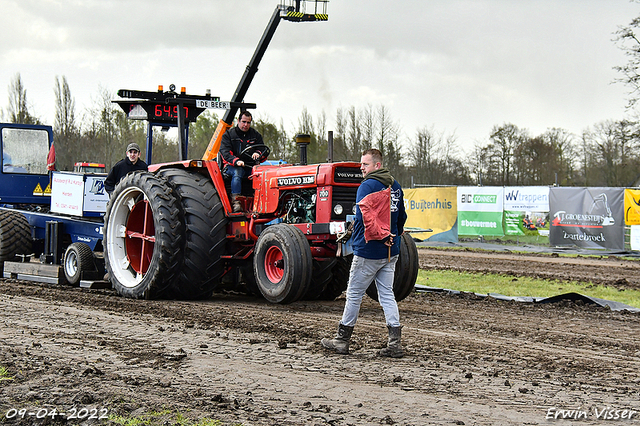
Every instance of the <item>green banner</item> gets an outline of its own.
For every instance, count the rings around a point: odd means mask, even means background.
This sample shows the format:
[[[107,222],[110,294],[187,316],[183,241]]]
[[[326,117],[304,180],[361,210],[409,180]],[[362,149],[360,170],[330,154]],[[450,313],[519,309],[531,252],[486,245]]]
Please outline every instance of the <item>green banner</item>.
[[[524,212],[518,211],[504,211],[504,225],[505,235],[525,235],[522,227]]]
[[[503,236],[504,233],[502,225],[503,221],[503,211],[496,212],[458,211],[458,235],[465,235],[492,236]]]

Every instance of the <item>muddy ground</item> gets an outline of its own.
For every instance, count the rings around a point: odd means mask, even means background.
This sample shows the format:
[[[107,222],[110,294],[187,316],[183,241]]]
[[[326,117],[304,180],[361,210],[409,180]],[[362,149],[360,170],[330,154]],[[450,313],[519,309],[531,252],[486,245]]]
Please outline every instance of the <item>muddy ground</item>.
[[[155,425],[189,424],[185,419],[215,418],[227,425],[504,425],[569,424],[568,420],[552,419],[564,416],[579,417],[571,424],[640,424],[640,315],[573,303],[538,305],[483,299],[468,295],[414,294],[399,304],[406,355],[403,359],[385,359],[375,356],[387,337],[378,303],[365,298],[349,356],[326,353],[317,341],[334,333],[345,299],[328,302],[299,302],[284,306],[241,295],[219,294],[204,302],[142,301],[121,298],[109,290],[86,290],[0,279],[0,364],[13,380],[0,380],[0,424],[116,424],[108,420],[69,419],[73,414],[147,417]],[[614,259],[574,259],[520,255],[442,251],[421,248],[421,267],[484,271],[589,280],[636,288],[640,282],[637,262]],[[66,414],[38,420],[37,415],[50,414],[54,408]]]

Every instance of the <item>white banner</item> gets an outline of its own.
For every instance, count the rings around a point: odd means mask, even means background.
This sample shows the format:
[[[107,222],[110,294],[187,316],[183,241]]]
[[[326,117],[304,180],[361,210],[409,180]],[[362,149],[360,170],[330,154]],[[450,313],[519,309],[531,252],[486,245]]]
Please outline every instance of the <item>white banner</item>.
[[[483,212],[503,212],[503,197],[504,187],[489,187],[461,186],[457,188],[457,204],[458,212],[462,211]]]
[[[640,225],[631,225],[630,228],[630,246],[631,250],[637,251],[640,250]]]
[[[504,187],[504,211],[519,211],[542,212],[549,212],[549,187],[539,187],[534,186],[530,187]]]

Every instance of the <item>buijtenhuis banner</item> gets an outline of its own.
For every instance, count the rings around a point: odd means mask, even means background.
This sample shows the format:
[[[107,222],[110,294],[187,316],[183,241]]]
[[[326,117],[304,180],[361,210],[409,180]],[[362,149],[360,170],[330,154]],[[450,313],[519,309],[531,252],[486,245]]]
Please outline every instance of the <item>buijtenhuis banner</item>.
[[[458,237],[457,226],[456,222],[457,218],[456,187],[433,187],[429,188],[424,188],[404,189],[405,208],[408,216],[405,227],[409,228],[432,229],[433,232],[412,232],[411,235],[415,238],[423,240],[450,242],[458,242]]]
[[[504,187],[467,187],[457,187],[458,229],[458,235],[499,236],[504,235],[503,226],[503,207]]]

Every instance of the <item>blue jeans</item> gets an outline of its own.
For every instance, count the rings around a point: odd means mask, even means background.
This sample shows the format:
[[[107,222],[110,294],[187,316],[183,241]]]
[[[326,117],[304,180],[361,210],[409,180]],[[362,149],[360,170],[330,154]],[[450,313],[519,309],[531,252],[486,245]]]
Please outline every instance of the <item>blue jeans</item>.
[[[239,167],[228,165],[226,171],[231,177],[231,195],[237,195],[241,194],[242,186],[242,179],[246,176],[246,171],[244,167]]]
[[[387,326],[400,327],[398,308],[393,289],[395,266],[398,259],[398,255],[391,257],[389,262],[387,258],[379,259],[368,259],[354,255],[350,271],[348,286],[346,292],[346,301],[341,322],[343,325],[353,327],[356,323],[358,316],[362,299],[369,285],[375,280],[377,289],[379,302],[384,312],[386,322]]]

